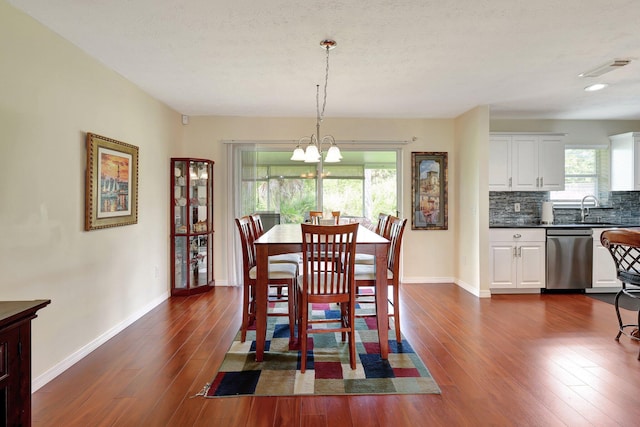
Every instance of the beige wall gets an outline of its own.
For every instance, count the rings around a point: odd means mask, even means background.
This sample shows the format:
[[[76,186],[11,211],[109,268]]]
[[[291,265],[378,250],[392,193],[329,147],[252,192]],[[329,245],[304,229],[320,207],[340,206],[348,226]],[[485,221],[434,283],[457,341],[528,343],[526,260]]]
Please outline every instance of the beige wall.
[[[458,284],[470,292],[478,296],[489,296],[488,282],[488,259],[487,255],[488,241],[488,213],[489,209],[488,192],[488,185],[489,107],[483,106],[466,113],[456,119],[456,138],[455,163],[457,167],[458,187],[457,192],[459,217],[455,227],[457,251],[455,253],[457,264],[455,276]]]
[[[35,388],[49,380],[103,341],[168,296],[168,162],[172,145],[181,140],[180,115],[150,97],[129,82],[4,2],[0,2],[0,198],[0,272],[0,300],[52,299],[52,304],[42,310],[33,322],[33,375]],[[139,146],[139,221],[137,225],[85,232],[84,228],[85,132],[92,132]]]
[[[215,278],[221,283],[226,283],[228,278],[229,244],[234,233],[233,220],[227,213],[229,198],[227,193],[229,170],[227,159],[227,145],[221,141],[236,140],[254,140],[261,141],[288,140],[292,141],[314,131],[314,119],[286,118],[191,117],[189,123],[185,128],[185,153],[215,160],[215,246]],[[454,143],[454,120],[434,120],[412,119],[403,120],[383,119],[333,119],[329,117],[324,120],[322,132],[333,135],[340,140],[357,140],[364,141],[387,140],[409,141],[416,137],[416,141],[404,146],[403,155],[404,174],[402,178],[403,203],[401,215],[410,219],[411,205],[411,151],[446,151],[453,157]],[[410,229],[410,221],[406,230],[403,244],[404,258],[403,281],[410,282],[452,281],[455,275],[455,251],[454,226],[456,219],[456,191],[455,162],[449,161],[449,230],[437,231],[415,231]],[[292,150],[294,146],[293,142],[285,147]]]

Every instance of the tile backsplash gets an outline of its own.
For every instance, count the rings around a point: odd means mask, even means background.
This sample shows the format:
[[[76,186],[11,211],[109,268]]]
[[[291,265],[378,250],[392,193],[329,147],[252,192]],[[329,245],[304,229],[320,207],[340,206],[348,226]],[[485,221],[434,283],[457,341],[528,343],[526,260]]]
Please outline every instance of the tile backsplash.
[[[511,225],[540,224],[542,202],[549,200],[549,192],[489,192],[490,225]],[[591,208],[589,221],[610,222],[625,224],[640,224],[640,192],[619,191],[609,193],[608,201],[603,208]],[[580,209],[576,208],[561,209],[554,208],[554,224],[561,224],[575,223],[580,221]],[[514,205],[520,203],[520,212],[515,212]]]

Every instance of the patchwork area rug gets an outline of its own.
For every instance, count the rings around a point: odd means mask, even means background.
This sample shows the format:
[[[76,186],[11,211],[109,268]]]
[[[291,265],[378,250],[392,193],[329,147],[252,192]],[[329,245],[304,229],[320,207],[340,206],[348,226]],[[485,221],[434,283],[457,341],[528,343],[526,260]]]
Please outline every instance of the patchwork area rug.
[[[240,343],[240,331],[236,336],[218,372],[198,395],[211,398],[216,397],[246,395],[265,396],[306,395],[383,394],[440,394],[440,389],[421,360],[404,337],[401,346],[397,344],[393,330],[393,321],[390,317],[389,346],[389,356],[387,361],[381,359],[375,317],[356,318],[356,341],[357,361],[356,370],[351,370],[347,342],[342,342],[340,333],[330,334],[309,334],[307,369],[303,375],[300,371],[300,352],[298,348],[290,348],[288,318],[268,316],[264,361],[259,363],[255,361],[255,330],[248,330],[246,343]],[[314,304],[312,315],[317,318],[339,318],[339,310],[337,306]],[[272,303],[270,310],[280,311],[284,309]],[[364,305],[359,310],[372,310]]]

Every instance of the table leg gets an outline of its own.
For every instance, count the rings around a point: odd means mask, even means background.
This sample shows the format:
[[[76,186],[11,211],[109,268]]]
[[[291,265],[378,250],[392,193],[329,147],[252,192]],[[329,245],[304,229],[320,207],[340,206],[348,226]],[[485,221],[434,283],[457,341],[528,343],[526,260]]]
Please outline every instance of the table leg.
[[[387,255],[388,243],[386,244],[375,244],[376,275],[376,313],[380,350],[382,359],[388,359],[388,332],[389,328],[388,315],[388,297],[387,274]]]
[[[264,354],[266,333],[267,315],[267,299],[268,277],[268,249],[266,245],[256,245],[256,262],[257,270],[255,296],[256,332],[256,362],[262,362]]]

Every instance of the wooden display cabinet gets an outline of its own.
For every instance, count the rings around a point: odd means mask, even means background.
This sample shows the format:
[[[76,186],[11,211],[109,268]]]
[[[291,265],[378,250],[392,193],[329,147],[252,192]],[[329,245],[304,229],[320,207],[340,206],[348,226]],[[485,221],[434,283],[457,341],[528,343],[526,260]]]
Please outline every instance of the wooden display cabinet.
[[[171,158],[171,165],[171,273],[171,295],[190,295],[211,290],[214,285],[213,256],[213,223],[213,170],[214,162],[206,159],[186,158]]]

